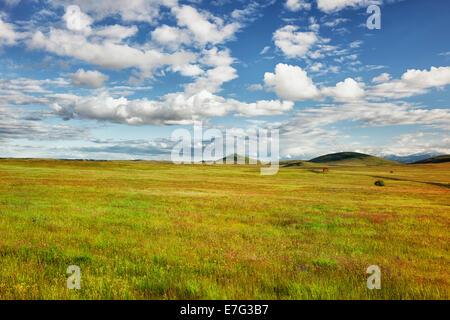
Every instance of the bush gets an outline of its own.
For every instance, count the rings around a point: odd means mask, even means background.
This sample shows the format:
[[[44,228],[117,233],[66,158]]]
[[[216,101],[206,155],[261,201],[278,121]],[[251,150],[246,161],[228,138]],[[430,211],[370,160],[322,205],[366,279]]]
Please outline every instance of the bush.
[[[377,180],[375,183],[376,186],[385,186],[385,184],[383,180]]]

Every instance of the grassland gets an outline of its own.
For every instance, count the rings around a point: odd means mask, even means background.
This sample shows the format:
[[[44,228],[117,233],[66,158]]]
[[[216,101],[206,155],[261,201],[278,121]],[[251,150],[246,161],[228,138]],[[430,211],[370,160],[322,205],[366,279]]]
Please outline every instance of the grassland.
[[[450,181],[450,164],[409,165],[352,167],[332,166],[328,175],[312,164],[282,168],[276,176],[261,176],[257,166],[241,166],[175,165],[164,163],[138,162],[80,162],[45,160],[1,160],[0,165],[0,299],[384,299],[449,299]],[[382,271],[381,290],[367,290],[365,269],[370,265],[379,265]],[[82,290],[66,289],[66,268],[73,264],[81,266]],[[382,178],[386,183],[386,187],[376,187],[373,182]]]

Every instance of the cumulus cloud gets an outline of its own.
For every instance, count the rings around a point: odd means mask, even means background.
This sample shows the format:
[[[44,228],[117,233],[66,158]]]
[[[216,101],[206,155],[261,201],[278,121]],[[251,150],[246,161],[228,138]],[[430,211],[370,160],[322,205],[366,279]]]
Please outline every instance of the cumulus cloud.
[[[107,69],[120,70],[134,68],[140,70],[130,78],[130,83],[137,83],[146,78],[151,78],[168,70],[179,73],[184,76],[196,78],[195,82],[186,87],[192,93],[197,93],[204,89],[213,92],[220,91],[220,86],[225,82],[231,81],[237,77],[236,70],[230,65],[235,61],[230,57],[228,49],[218,50],[213,44],[219,44],[231,39],[241,25],[237,22],[225,23],[223,19],[214,16],[207,12],[201,12],[190,6],[180,6],[173,4],[169,7],[177,22],[177,27],[165,25],[155,28],[151,33],[152,42],[142,45],[132,45],[130,41],[123,41],[135,35],[138,30],[136,26],[111,25],[100,27],[92,25],[92,19],[75,6],[67,7],[66,14],[63,18],[67,25],[65,30],[50,28],[48,32],[36,31],[27,42],[29,49],[41,49],[61,56],[74,58]],[[95,10],[87,3],[78,1],[80,7],[94,14]]]
[[[178,25],[182,27],[186,27],[192,34],[195,40],[201,44],[205,44],[209,43],[216,44],[221,43],[232,38],[236,32],[241,26],[238,22],[234,22],[227,24],[220,18],[212,16],[211,14],[202,14],[196,9],[185,4],[184,6],[172,8],[172,13],[176,16]]]
[[[316,43],[320,40],[319,39],[315,32],[302,32],[298,31],[298,26],[289,25],[277,30],[274,34],[273,37],[275,44],[287,57],[292,58],[300,58],[305,57],[308,52],[312,47]]]
[[[337,83],[335,87],[327,87],[322,89],[322,93],[328,96],[332,96],[334,100],[340,102],[344,102],[361,99],[365,94],[364,87],[364,83],[359,83],[355,81],[355,80],[351,78],[347,78],[342,82]]]
[[[41,31],[37,31],[27,45],[32,49],[44,49],[60,56],[71,57],[90,63],[97,65],[103,68],[117,70],[135,67],[139,69],[148,76],[151,76],[153,70],[165,65],[174,66],[186,65],[197,58],[193,53],[183,51],[179,51],[172,54],[163,53],[154,49],[143,50],[129,46],[128,44],[118,44],[108,39],[90,40],[83,35],[63,30],[51,29],[46,36]]]
[[[151,34],[153,40],[160,44],[168,47],[174,50],[178,49],[181,45],[185,44],[190,44],[192,41],[189,31],[187,29],[183,29],[166,25],[161,26],[156,28]]]
[[[100,28],[95,31],[95,35],[106,38],[111,41],[116,42],[120,42],[125,39],[129,38],[133,36],[137,33],[138,29],[136,26],[125,26],[114,24],[116,25],[111,25]]]
[[[375,85],[366,87],[364,83],[350,78],[338,83],[333,87],[324,87],[319,90],[312,80],[302,68],[285,64],[278,64],[275,69],[275,73],[266,73],[264,77],[265,84],[268,89],[273,91],[282,99],[297,101],[302,101],[312,99],[317,100],[327,96],[331,97],[338,102],[349,102],[366,98],[370,100],[377,99],[394,99],[410,97],[414,95],[426,93],[429,88],[442,88],[450,83],[450,67],[431,67],[430,70],[417,70],[413,69],[409,70],[402,75],[401,79],[390,80],[390,75],[386,73],[372,79],[372,81]],[[310,68],[311,71],[319,71],[323,66],[320,64],[313,64]]]
[[[419,86],[425,88],[434,87],[438,87],[446,85],[450,83],[450,67],[441,67],[437,68],[432,66],[429,71],[427,70],[421,70],[411,69],[402,75],[402,81],[403,81],[413,86]]]
[[[320,97],[320,92],[313,82],[311,78],[309,78],[306,71],[299,67],[279,63],[275,69],[275,73],[265,73],[264,82],[269,89],[275,91],[278,97],[286,100],[297,101],[302,101],[312,99],[316,99]]]
[[[222,117],[234,113],[235,116],[246,117],[267,116],[280,115],[292,109],[294,104],[288,101],[282,102],[278,100],[262,100],[251,103],[242,102],[234,99],[227,99],[204,90],[193,95],[189,95],[183,92],[167,94],[161,100],[137,99],[128,99],[124,97],[116,98],[110,95],[107,91],[93,96],[79,96],[71,94],[54,94],[46,95],[45,99],[39,103],[48,105],[53,111],[65,120],[74,119],[86,119],[133,125],[162,125],[191,124],[206,117]],[[29,103],[39,104],[33,100]]]
[[[108,76],[98,71],[86,71],[82,69],[80,69],[75,73],[71,75],[70,76],[71,84],[77,86],[95,88],[103,87],[104,86],[104,82],[108,80],[109,78]]]
[[[223,49],[221,50],[216,47],[212,47],[211,49],[204,49],[199,60],[200,63],[205,66],[206,71],[192,83],[185,86],[185,91],[189,94],[194,94],[204,90],[214,93],[221,91],[222,84],[230,81],[238,77],[236,68],[231,67],[235,60],[235,59],[231,57],[229,49]]]
[[[195,77],[200,75],[204,73],[204,70],[197,65],[189,64],[185,64],[187,65],[176,66],[172,67],[172,70],[178,72],[180,72],[181,75],[188,77]]]
[[[94,21],[87,15],[81,11],[79,7],[75,5],[67,6],[63,19],[65,20],[67,29],[74,31],[78,31],[88,33],[92,31],[90,26]]]
[[[431,67],[430,70],[421,70],[411,69],[404,73],[401,78],[381,83],[371,88],[369,95],[374,98],[393,98],[393,99],[410,97],[414,95],[426,93],[428,89],[435,87],[443,87],[450,84],[450,67]]]
[[[294,101],[317,100],[327,96],[332,97],[335,101],[342,102],[346,102],[360,99],[365,96],[364,83],[359,83],[350,77],[341,82],[337,83],[335,87],[326,87],[318,89],[314,82],[302,68],[285,64],[278,64],[275,69],[275,73],[266,73],[264,77],[265,84],[269,90],[273,90],[279,98]],[[313,70],[319,70],[321,65],[314,65]]]

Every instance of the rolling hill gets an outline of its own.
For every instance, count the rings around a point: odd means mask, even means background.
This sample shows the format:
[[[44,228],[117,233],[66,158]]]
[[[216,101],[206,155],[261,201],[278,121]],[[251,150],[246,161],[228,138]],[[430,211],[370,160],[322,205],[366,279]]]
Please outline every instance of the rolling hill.
[[[356,165],[360,166],[367,165],[395,165],[400,163],[394,161],[365,154],[353,152],[342,152],[321,156],[308,161],[308,162],[319,164],[342,165]]]
[[[416,164],[424,164],[439,163],[450,162],[450,155],[444,155],[440,156],[434,157],[419,161],[413,163]]]

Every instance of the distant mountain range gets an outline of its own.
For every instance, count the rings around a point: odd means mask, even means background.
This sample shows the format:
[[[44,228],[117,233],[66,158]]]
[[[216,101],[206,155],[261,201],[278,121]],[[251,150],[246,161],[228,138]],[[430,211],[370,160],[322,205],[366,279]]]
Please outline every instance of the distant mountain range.
[[[309,160],[310,161],[296,160],[282,161],[279,163],[285,167],[304,167],[313,166],[318,164],[329,165],[363,166],[368,165],[388,165],[413,164],[439,163],[450,162],[450,155],[435,156],[434,154],[419,154],[403,157],[393,155],[386,157],[380,157],[354,152],[341,152],[339,153],[328,154]]]
[[[429,153],[427,154],[415,154],[406,156],[388,155],[383,157],[383,158],[403,163],[413,163],[432,158],[439,156],[443,155],[442,154],[434,153]]]

